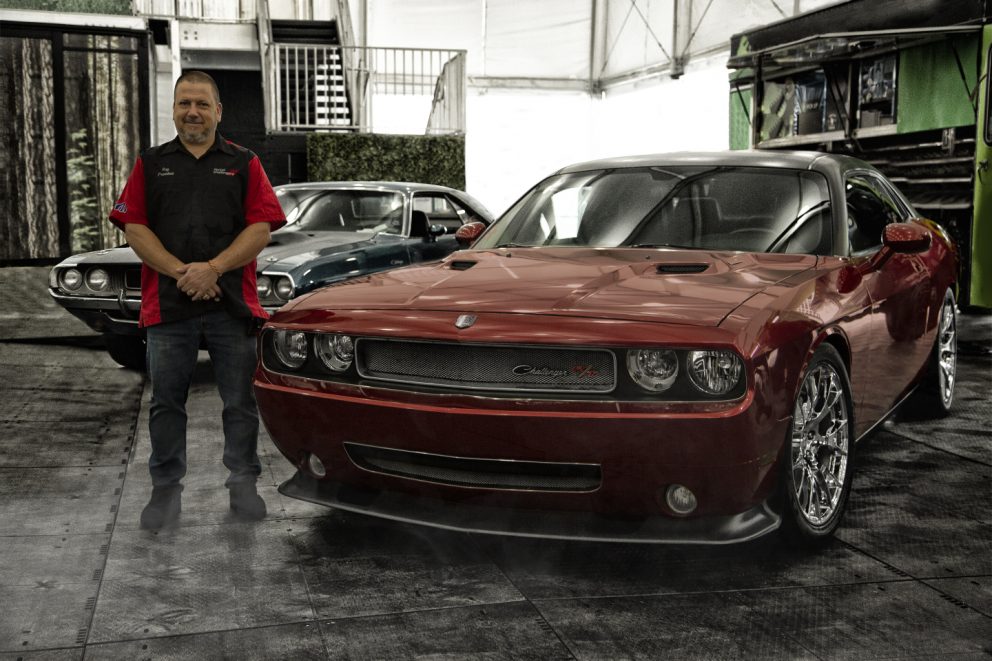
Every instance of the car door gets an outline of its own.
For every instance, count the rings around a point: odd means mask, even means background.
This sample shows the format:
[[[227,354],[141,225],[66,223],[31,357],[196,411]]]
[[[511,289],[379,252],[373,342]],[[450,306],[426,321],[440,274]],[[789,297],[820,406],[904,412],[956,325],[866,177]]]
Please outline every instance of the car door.
[[[908,220],[909,213],[888,192],[886,184],[872,172],[856,172],[848,175],[845,183],[846,207],[850,258],[863,274],[863,282],[871,302],[871,334],[866,397],[862,404],[865,420],[877,420],[889,411],[926,361],[929,349],[924,340],[930,301],[929,290],[931,286],[928,273],[919,255],[894,253],[881,260],[882,236],[886,224]]]

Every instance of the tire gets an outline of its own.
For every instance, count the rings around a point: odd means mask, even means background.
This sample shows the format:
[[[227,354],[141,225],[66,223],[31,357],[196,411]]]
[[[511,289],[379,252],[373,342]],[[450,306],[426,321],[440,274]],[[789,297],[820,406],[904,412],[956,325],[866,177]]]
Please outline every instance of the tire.
[[[788,434],[780,465],[779,498],[782,521],[781,532],[791,545],[808,548],[817,548],[829,542],[843,515],[852,485],[854,462],[853,411],[849,379],[843,362],[837,351],[830,344],[822,344],[814,353],[803,374],[793,407],[793,421]]]
[[[940,313],[937,332],[924,378],[916,392],[914,409],[927,418],[943,418],[950,414],[954,399],[954,389],[956,381],[957,354],[956,305],[953,293],[949,289],[945,294]]]
[[[126,368],[138,371],[146,371],[146,344],[144,338],[137,336],[106,334],[105,339],[106,349],[114,361]]]

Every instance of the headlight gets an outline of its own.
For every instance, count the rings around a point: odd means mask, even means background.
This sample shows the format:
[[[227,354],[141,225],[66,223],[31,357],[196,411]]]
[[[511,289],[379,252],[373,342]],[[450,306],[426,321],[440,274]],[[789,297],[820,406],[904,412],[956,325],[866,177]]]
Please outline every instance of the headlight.
[[[74,291],[79,289],[82,284],[83,278],[81,272],[73,267],[62,272],[60,278],[61,286],[68,290]]]
[[[275,280],[275,290],[276,296],[283,300],[290,300],[292,297],[294,288],[291,280],[286,277],[281,277]]]
[[[653,392],[660,392],[669,389],[675,381],[678,374],[678,357],[674,350],[667,349],[640,349],[627,351],[627,367],[631,377],[639,386]]]
[[[332,334],[320,334],[315,337],[315,352],[323,364],[329,369],[336,372],[343,372],[349,368],[354,358],[354,344],[352,338],[346,335]]]
[[[689,352],[687,358],[687,366],[691,382],[701,391],[709,395],[721,395],[729,393],[738,384],[743,368],[742,360],[733,352],[728,350],[698,350]]]
[[[88,271],[86,275],[86,284],[92,291],[103,291],[109,288],[110,282],[110,276],[106,270],[99,268],[95,268]]]
[[[301,367],[306,361],[308,354],[306,334],[298,331],[277,330],[273,332],[272,343],[277,358],[284,366],[294,369]]]
[[[271,279],[266,276],[258,276],[256,283],[256,288],[259,299],[263,299],[268,298],[272,290],[272,286]]]

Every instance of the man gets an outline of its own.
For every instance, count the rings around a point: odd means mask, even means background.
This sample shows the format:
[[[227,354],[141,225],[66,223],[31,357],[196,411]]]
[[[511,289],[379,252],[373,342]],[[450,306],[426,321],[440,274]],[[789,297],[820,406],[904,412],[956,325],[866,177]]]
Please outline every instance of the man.
[[[152,388],[150,416],[152,496],[141,514],[141,527],[156,530],[176,520],[181,510],[182,479],[186,472],[186,401],[202,339],[209,351],[223,405],[224,465],[231,471],[226,482],[234,515],[242,520],[260,520],[266,515],[265,505],[254,486],[261,469],[257,453],[258,417],[251,381],[256,359],[254,331],[267,315],[258,303],[255,281],[255,257],[268,244],[270,231],[285,224],[285,217],[256,155],[226,140],[216,132],[223,113],[218,88],[209,74],[192,70],[181,75],[174,88],[173,116],[178,135],[174,140],[145,151],[139,158],[110,216],[142,261],[140,326],[146,328],[148,369]]]

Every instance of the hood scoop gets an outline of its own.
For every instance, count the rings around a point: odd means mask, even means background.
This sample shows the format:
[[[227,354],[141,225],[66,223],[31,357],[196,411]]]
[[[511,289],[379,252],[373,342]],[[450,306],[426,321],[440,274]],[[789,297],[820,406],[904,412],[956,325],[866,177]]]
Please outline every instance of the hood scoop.
[[[449,267],[453,270],[459,271],[463,271],[467,270],[471,268],[477,264],[477,262],[473,260],[454,260],[449,263]]]
[[[710,264],[700,263],[668,263],[657,265],[656,270],[657,274],[695,274],[704,272],[710,268]]]

